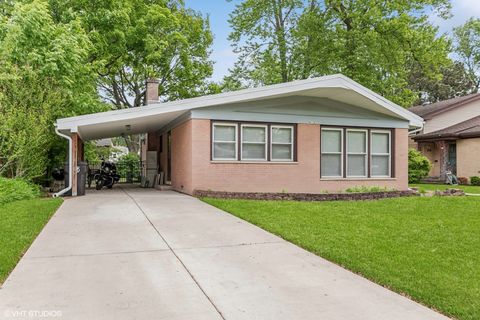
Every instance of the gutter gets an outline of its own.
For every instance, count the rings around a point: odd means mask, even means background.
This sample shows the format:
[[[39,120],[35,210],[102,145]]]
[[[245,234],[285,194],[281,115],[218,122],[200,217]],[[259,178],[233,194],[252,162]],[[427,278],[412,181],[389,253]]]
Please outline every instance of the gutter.
[[[69,168],[68,172],[69,178],[69,183],[68,187],[65,188],[54,194],[53,195],[54,198],[58,197],[64,194],[72,189],[72,166],[73,162],[72,155],[72,139],[70,136],[63,134],[58,131],[58,128],[56,124],[55,127],[55,133],[59,136],[64,138],[68,140],[69,144]]]

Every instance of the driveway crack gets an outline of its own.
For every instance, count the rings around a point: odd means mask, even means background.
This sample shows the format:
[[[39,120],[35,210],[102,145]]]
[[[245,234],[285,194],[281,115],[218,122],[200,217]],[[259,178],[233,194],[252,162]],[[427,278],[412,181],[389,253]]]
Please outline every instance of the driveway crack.
[[[205,291],[195,277],[176,253],[175,251],[166,240],[150,219],[146,213],[140,205],[133,196],[128,193],[124,188],[120,189],[132,200],[142,213],[146,219],[154,229],[159,236],[164,242],[175,257],[183,267],[200,290],[214,308],[221,318],[225,320],[225,318],[222,313]]]

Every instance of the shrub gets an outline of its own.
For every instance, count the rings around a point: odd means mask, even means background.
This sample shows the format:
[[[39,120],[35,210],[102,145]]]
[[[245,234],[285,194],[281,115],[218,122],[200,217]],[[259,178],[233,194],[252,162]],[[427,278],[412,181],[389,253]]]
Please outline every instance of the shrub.
[[[133,178],[140,177],[141,173],[140,162],[140,157],[134,153],[130,153],[123,156],[118,160],[117,165],[117,173],[122,177],[126,178],[128,183],[133,182]]]
[[[471,185],[480,186],[480,177],[476,176],[472,176],[471,178],[470,176],[470,181]]]
[[[418,151],[414,149],[409,149],[408,156],[408,175],[409,183],[415,183],[419,182],[423,178],[427,177],[431,167],[429,160]]]
[[[468,185],[468,178],[464,177],[457,177],[458,181],[459,184],[462,185]]]
[[[29,199],[37,197],[40,195],[40,189],[38,186],[21,179],[11,179],[0,177],[0,205],[10,202],[18,200]]]
[[[370,187],[366,186],[356,186],[348,188],[345,191],[348,193],[372,193],[381,192],[394,191],[394,189],[390,190],[389,189],[385,187],[373,186]]]

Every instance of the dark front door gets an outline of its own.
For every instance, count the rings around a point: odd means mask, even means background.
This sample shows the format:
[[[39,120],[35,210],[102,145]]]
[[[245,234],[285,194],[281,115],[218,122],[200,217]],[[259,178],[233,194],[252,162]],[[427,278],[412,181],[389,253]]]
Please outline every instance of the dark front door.
[[[448,157],[447,170],[451,171],[452,173],[456,175],[457,167],[457,160],[456,143],[450,143],[448,146]]]

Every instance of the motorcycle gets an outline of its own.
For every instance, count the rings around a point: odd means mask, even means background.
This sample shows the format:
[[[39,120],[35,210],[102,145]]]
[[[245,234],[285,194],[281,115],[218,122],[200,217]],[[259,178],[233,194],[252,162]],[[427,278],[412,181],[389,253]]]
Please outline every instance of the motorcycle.
[[[117,174],[117,169],[115,163],[109,162],[102,160],[101,169],[94,173],[92,178],[95,180],[96,187],[95,185],[96,190],[100,190],[104,187],[111,189],[115,183],[117,183],[120,179],[120,175]]]

